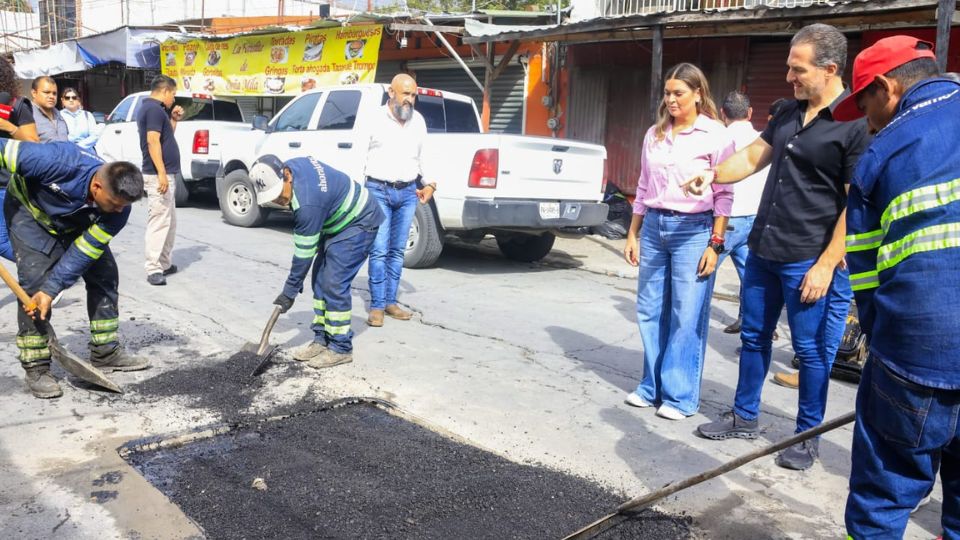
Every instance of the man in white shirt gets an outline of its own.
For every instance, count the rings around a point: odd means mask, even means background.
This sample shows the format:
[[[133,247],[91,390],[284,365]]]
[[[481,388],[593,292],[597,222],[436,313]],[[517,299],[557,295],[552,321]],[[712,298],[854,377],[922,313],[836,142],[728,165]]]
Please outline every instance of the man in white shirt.
[[[368,271],[371,302],[368,324],[373,327],[383,326],[384,314],[399,320],[409,320],[413,314],[397,306],[397,295],[407,240],[418,202],[426,204],[436,190],[436,183],[427,184],[421,190],[416,187],[422,175],[421,151],[427,135],[426,123],[420,113],[414,110],[417,88],[415,80],[407,74],[399,74],[394,77],[388,90],[389,100],[377,115],[370,138],[365,171],[367,189],[378,200],[385,218],[379,229],[370,254]]]
[[[720,255],[717,266],[721,264],[728,254],[732,260],[742,285],[746,261],[749,251],[747,241],[756,216],[769,170],[769,166],[748,177],[736,185],[731,213],[725,238],[726,251]],[[734,140],[736,152],[753,143],[760,134],[750,122],[753,112],[748,96],[734,90],[727,95],[721,106],[721,118]],[[724,333],[740,333],[742,317],[738,314],[738,319],[724,329]]]

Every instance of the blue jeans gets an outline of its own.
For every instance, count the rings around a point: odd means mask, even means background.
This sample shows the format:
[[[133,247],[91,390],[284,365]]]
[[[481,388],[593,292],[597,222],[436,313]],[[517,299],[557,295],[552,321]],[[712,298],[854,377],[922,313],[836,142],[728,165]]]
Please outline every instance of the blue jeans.
[[[12,245],[10,241],[6,224],[3,211],[4,199],[5,199],[6,189],[0,187],[0,256],[11,261],[15,261]]]
[[[800,363],[798,410],[796,432],[805,431],[821,423],[825,411],[830,371],[845,329],[845,320],[852,297],[848,271],[837,268],[827,295],[814,303],[802,303],[800,286],[806,273],[816,261],[812,259],[793,263],[781,263],[767,260],[752,253],[748,256],[743,284],[743,317],[741,334],[742,346],[739,368],[739,378],[733,410],[741,417],[750,420],[758,418],[762,388],[770,365],[772,352],[772,336],[782,309],[786,305],[793,348]]]
[[[855,539],[878,538],[902,538],[911,511],[932,488],[939,468],[943,487],[942,521],[943,539],[960,539],[960,439],[958,435],[960,408],[960,391],[939,390],[914,384],[889,371],[878,359],[872,356],[864,368],[857,396],[849,495],[846,507],[845,520],[848,534]]]
[[[649,402],[666,404],[687,415],[695,414],[699,406],[700,388],[707,337],[710,299],[715,273],[707,278],[697,277],[697,266],[711,235],[713,220],[712,214],[673,215],[649,209],[643,221],[640,242],[640,262],[637,303],[638,323],[644,349],[644,373],[635,393]]]
[[[352,352],[352,338],[354,334],[351,328],[351,316],[352,306],[351,285],[368,254],[378,231],[353,225],[326,241],[323,246],[323,250],[315,259],[312,275],[315,317],[311,327],[315,334],[314,341],[322,343],[335,352],[348,353]]]
[[[380,183],[368,181],[366,187],[379,203],[385,218],[378,231],[369,260],[369,286],[371,298],[371,309],[383,309],[388,305],[397,304],[397,295],[405,251],[411,225],[418,202],[415,184],[399,189],[387,186]]]
[[[728,222],[727,230],[724,238],[725,250],[720,256],[717,263],[717,269],[729,255],[734,266],[741,284],[740,297],[741,301],[739,307],[738,318],[742,317],[743,310],[742,289],[747,257],[749,255],[748,240],[756,215],[731,217]]]

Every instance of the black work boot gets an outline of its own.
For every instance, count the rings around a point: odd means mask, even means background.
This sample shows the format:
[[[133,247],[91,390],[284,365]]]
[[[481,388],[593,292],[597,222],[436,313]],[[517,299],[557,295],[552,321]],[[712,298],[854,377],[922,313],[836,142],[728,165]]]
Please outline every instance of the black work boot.
[[[776,464],[781,467],[794,470],[805,470],[811,467],[815,462],[819,456],[819,439],[815,438],[809,440],[803,441],[785,449],[776,457]]]
[[[145,369],[151,366],[147,359],[127,354],[123,348],[118,345],[116,346],[91,346],[91,364],[95,367],[105,372],[122,371],[135,371]]]
[[[25,381],[29,389],[34,396],[42,399],[57,398],[62,396],[63,392],[57,381],[50,373],[50,367],[49,363],[42,363],[29,366],[25,366]]]
[[[697,430],[699,434],[707,438],[715,440],[721,440],[733,438],[756,439],[759,433],[758,423],[758,419],[750,420],[744,419],[731,410],[722,416],[718,421],[705,424],[698,426]]]

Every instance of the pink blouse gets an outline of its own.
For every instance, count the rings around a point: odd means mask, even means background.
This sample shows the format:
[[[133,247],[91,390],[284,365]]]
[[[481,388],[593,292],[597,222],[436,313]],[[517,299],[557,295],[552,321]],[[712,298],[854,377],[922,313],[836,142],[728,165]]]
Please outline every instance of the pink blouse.
[[[721,123],[701,114],[691,127],[677,134],[675,139],[669,129],[661,141],[656,140],[656,126],[651,127],[645,135],[642,152],[642,163],[633,210],[634,214],[644,215],[648,207],[687,213],[698,213],[712,210],[716,216],[730,216],[733,199],[733,186],[712,184],[712,191],[707,191],[700,195],[684,195],[680,185],[693,176],[718,164],[735,152],[735,140]]]

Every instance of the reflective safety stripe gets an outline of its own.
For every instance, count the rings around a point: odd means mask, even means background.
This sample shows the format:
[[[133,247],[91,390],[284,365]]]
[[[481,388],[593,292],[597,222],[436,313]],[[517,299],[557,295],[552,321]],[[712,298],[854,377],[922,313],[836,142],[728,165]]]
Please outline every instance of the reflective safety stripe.
[[[111,331],[109,332],[100,332],[91,334],[91,343],[95,345],[102,345],[118,341],[118,331]]]
[[[347,195],[338,208],[324,223],[324,229],[336,223],[340,216],[346,213],[350,209],[351,209],[357,187],[364,188],[356,183],[351,181],[350,184],[350,189]]]
[[[48,232],[52,235],[58,236],[59,232],[53,225],[53,221],[46,213],[30,200],[25,178],[18,174],[11,174],[7,188],[9,193],[14,196],[40,225]]]
[[[314,309],[317,310],[325,310],[325,300],[321,299],[314,299]]]
[[[325,326],[325,319],[324,315],[316,315],[313,320],[313,325]]]
[[[351,311],[343,311],[339,312],[335,311],[327,311],[326,314],[327,320],[330,321],[337,322],[350,321],[351,317]]]
[[[24,363],[50,359],[51,355],[50,349],[46,347],[39,349],[20,349],[19,360]]]
[[[82,235],[75,240],[74,245],[83,253],[92,259],[97,260],[103,254],[103,250],[94,246]]]
[[[960,200],[960,178],[943,183],[919,188],[901,194],[892,200],[881,216],[881,226],[884,232],[888,232],[892,222],[918,212],[945,205]]]
[[[296,246],[294,253],[294,257],[302,259],[311,259],[316,256],[318,250],[317,246],[310,249],[304,249]]]
[[[863,251],[878,248],[881,244],[884,237],[884,231],[880,229],[874,231],[853,235],[846,236],[846,250],[849,252]]]
[[[367,202],[369,194],[368,190],[361,186],[360,190],[359,198],[348,213],[335,224],[328,228],[325,227],[324,232],[328,234],[335,234],[339,232],[344,228],[350,224],[363,209]]]
[[[877,271],[862,272],[864,273],[853,274],[849,276],[851,287],[853,291],[857,291],[875,288],[879,286],[879,279]]]
[[[951,223],[922,228],[896,241],[881,247],[878,252],[877,263],[877,270],[881,271],[891,268],[910,256],[918,253],[950,248],[960,247],[960,223]]]
[[[350,325],[337,326],[333,326],[326,324],[324,329],[325,333],[333,335],[344,335],[348,333],[351,329]]]
[[[318,244],[321,235],[319,233],[314,235],[306,236],[294,234],[293,237],[295,245],[306,248],[312,247]]]
[[[105,332],[118,330],[119,324],[119,318],[112,318],[114,319],[94,320],[90,321],[90,332]]]
[[[101,228],[98,224],[94,224],[85,232],[89,233],[96,240],[103,244],[108,244],[112,240],[113,236],[109,234]]]
[[[23,336],[17,336],[16,341],[17,347],[21,349],[38,349],[47,347],[48,341],[46,336],[38,335],[27,335]]]
[[[17,164],[17,158],[20,141],[8,140],[5,147],[3,158],[4,163],[3,168],[7,169],[12,174],[16,174]]]

